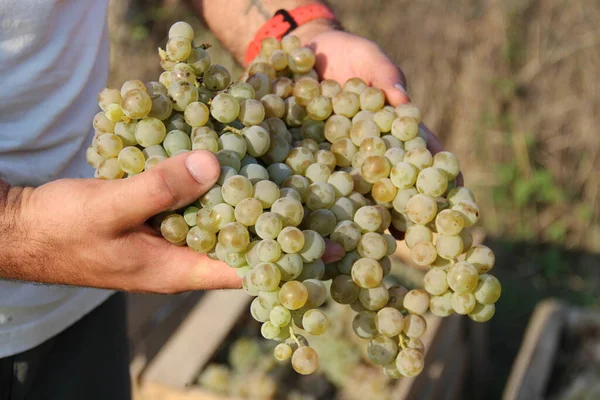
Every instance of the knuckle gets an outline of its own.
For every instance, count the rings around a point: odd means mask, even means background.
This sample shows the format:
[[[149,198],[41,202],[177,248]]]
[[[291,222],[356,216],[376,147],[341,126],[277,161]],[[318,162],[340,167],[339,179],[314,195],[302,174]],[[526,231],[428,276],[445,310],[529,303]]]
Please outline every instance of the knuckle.
[[[149,196],[154,199],[158,207],[164,210],[170,210],[177,201],[177,196],[168,178],[166,171],[157,168],[153,175],[148,188]]]

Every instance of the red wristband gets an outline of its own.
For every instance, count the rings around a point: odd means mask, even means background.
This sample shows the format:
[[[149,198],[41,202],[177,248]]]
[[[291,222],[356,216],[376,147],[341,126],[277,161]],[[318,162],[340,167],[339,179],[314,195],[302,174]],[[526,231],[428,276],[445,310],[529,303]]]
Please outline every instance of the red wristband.
[[[245,57],[245,63],[248,64],[259,54],[262,40],[268,37],[274,37],[279,40],[287,34],[299,26],[316,19],[323,18],[335,20],[335,14],[328,8],[321,4],[312,4],[296,8],[290,11],[282,10],[278,10],[273,17],[264,24],[257,32],[254,39],[249,45]]]

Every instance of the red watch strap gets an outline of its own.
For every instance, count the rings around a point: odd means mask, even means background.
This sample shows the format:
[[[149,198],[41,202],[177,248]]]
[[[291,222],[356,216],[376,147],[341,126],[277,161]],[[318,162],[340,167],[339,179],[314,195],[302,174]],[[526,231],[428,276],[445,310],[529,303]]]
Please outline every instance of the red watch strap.
[[[299,26],[316,19],[323,18],[335,20],[335,14],[328,8],[321,4],[312,4],[296,8],[290,11],[280,10],[258,30],[253,41],[249,45],[245,57],[245,63],[248,64],[259,54],[262,40],[267,37],[274,37],[279,40],[284,36]]]

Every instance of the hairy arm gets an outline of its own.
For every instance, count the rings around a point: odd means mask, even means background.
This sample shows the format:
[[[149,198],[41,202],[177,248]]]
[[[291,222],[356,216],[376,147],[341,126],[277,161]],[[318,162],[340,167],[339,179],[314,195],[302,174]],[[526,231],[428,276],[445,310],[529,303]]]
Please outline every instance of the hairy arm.
[[[253,40],[254,36],[263,24],[272,17],[277,10],[282,9],[290,10],[294,8],[311,4],[326,4],[322,1],[312,0],[228,0],[226,7],[223,2],[212,0],[193,0],[193,4],[203,16],[207,24],[219,39],[234,55],[239,62],[243,64],[244,55],[249,43]],[[331,21],[318,19],[297,28],[293,33],[301,38],[306,34],[314,34],[331,28]]]

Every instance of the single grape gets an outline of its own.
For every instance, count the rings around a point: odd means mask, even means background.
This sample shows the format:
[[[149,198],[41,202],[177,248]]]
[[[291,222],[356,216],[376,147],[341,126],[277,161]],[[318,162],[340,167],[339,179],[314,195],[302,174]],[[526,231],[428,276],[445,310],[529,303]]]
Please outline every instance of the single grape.
[[[228,70],[224,67],[220,65],[216,64],[211,64],[208,68],[203,75],[203,82],[204,86],[210,90],[215,91],[219,91],[224,89],[228,86],[231,81],[231,78]]]
[[[161,222],[160,229],[162,235],[165,239],[174,244],[177,244],[185,240],[189,230],[189,227],[182,216],[178,214],[170,214]]]
[[[412,164],[420,170],[431,166],[433,158],[430,152],[425,148],[415,148],[417,149],[407,150],[403,161]]]
[[[408,103],[398,105],[395,109],[395,112],[398,117],[408,117],[413,118],[419,122],[421,121],[422,117],[421,112],[418,107],[413,104]]]
[[[427,327],[426,322],[424,318],[418,315],[414,314],[408,314],[404,319],[404,324],[403,331],[408,337],[413,338],[418,338],[422,336],[425,332]]]
[[[307,114],[311,119],[321,121],[325,120],[332,114],[333,110],[331,99],[323,95],[319,95],[312,98],[309,102],[306,107]]]
[[[306,304],[308,297],[308,291],[306,287],[300,282],[296,281],[290,281],[283,284],[279,292],[279,299],[282,305],[286,308],[290,310],[298,310]]]
[[[437,202],[432,198],[423,194],[417,194],[409,198],[406,204],[406,214],[410,219],[413,222],[417,224],[426,224],[432,221],[436,217],[437,211]]]
[[[380,180],[388,177],[390,173],[391,167],[388,160],[384,156],[372,155],[367,157],[361,168],[361,173],[364,179],[368,182],[373,184]]]
[[[177,111],[184,111],[187,106],[192,103],[198,101],[198,92],[194,85],[189,82],[185,81],[175,81],[169,86],[168,93],[173,102],[173,108]]]
[[[436,239],[436,249],[439,256],[443,258],[453,260],[457,258],[463,251],[463,245],[462,240],[460,236],[456,236],[438,235]]]
[[[362,234],[360,226],[356,222],[352,221],[344,220],[346,221],[340,221],[335,227],[333,231],[330,235],[330,239],[338,243],[343,247],[345,251],[350,251],[356,248],[360,239]]]
[[[229,252],[240,252],[246,249],[250,241],[247,228],[243,225],[237,222],[234,222],[227,224],[221,228],[218,237],[218,242]]]
[[[495,256],[493,252],[489,247],[482,245],[472,247],[469,251],[467,251],[465,260],[471,264],[476,268],[479,273],[485,273],[492,269],[495,263]]]
[[[436,154],[433,159],[433,166],[445,172],[447,176],[448,180],[454,179],[459,174],[460,170],[460,165],[457,157],[452,153],[445,151],[443,151]]]
[[[452,307],[457,314],[466,315],[473,311],[477,302],[474,295],[471,293],[458,293],[454,292],[452,296]]]
[[[377,329],[380,334],[390,338],[397,336],[402,332],[404,324],[404,318],[402,314],[398,309],[389,306],[383,308],[377,312],[375,321],[376,323]]]
[[[292,351],[292,347],[285,343],[280,343],[275,347],[274,352],[274,356],[277,360],[281,361],[285,361],[289,359],[292,355],[293,349]]]
[[[460,261],[452,266],[449,270],[447,276],[448,286],[454,291],[460,293],[466,293],[475,290],[477,285],[479,276],[476,268],[471,264],[464,261]]]
[[[274,324],[270,321],[266,321],[261,327],[261,335],[266,339],[275,339],[280,333],[280,328]]]
[[[276,326],[282,328],[288,325],[291,321],[291,314],[289,310],[284,307],[280,305],[276,305],[271,309],[270,314],[270,322]]]
[[[398,353],[398,346],[394,340],[386,336],[378,336],[370,341],[367,347],[367,354],[370,360],[374,363],[379,365],[383,365],[388,364],[394,361]]]
[[[433,268],[427,272],[424,277],[424,287],[427,292],[434,296],[441,295],[448,290],[447,275],[445,271],[441,268]]]
[[[305,73],[310,71],[313,67],[315,63],[316,58],[314,52],[309,48],[305,47],[301,47],[292,50],[289,52],[288,63],[290,70],[295,73]]]
[[[483,274],[479,276],[479,280],[476,288],[473,293],[477,302],[486,305],[490,305],[496,303],[500,297],[501,293],[501,285],[497,278],[491,275],[487,274]]]
[[[422,241],[414,244],[411,250],[411,258],[413,262],[418,265],[423,266],[429,265],[433,263],[436,259],[437,255],[437,251],[435,246],[431,242],[427,241]]]
[[[312,335],[320,335],[326,332],[329,326],[330,322],[326,314],[322,311],[318,309],[311,309],[306,312],[302,318],[302,324],[305,330]]]
[[[408,348],[401,351],[398,355],[396,359],[396,365],[397,369],[403,376],[408,377],[413,377],[419,375],[422,371],[424,367],[424,357],[422,353],[415,349]]]
[[[376,111],[373,117],[373,121],[375,122],[379,129],[383,133],[387,133],[391,131],[392,125],[396,117],[394,113],[388,110],[383,109]],[[397,140],[396,144],[400,147],[401,141],[400,144],[398,139],[392,135],[386,135]],[[389,148],[394,146],[388,146]]]
[[[216,96],[212,100],[210,108],[211,114],[216,120],[222,123],[230,123],[235,120],[238,116],[240,111],[240,106],[238,102],[232,95],[225,93],[221,93]]]
[[[203,74],[207,71],[211,64],[211,59],[209,53],[205,50],[201,48],[193,48],[190,53],[186,61],[187,64],[194,70],[195,74],[199,75]]]
[[[117,157],[123,148],[123,143],[120,137],[114,134],[110,133],[106,133],[98,136],[95,147],[95,151],[101,156],[105,158],[110,158]]]
[[[352,327],[357,336],[363,339],[371,339],[377,337],[379,333],[377,327],[376,318],[377,320],[377,314],[372,311],[366,310],[364,311],[359,311],[355,316],[352,322]]]
[[[405,295],[403,304],[405,309],[409,311],[411,314],[415,314],[422,315],[426,312],[429,307],[430,300],[429,296],[425,290],[415,289],[410,291]]]
[[[372,206],[365,206],[358,209],[355,214],[354,218],[354,222],[359,226],[362,232],[375,232],[379,229],[382,224],[383,220],[382,216],[380,212],[376,207]]]
[[[360,106],[360,101],[359,96],[355,93],[345,91],[341,92],[332,98],[332,104],[333,110],[335,114],[344,116],[348,118],[352,118],[359,110]]]
[[[117,158],[108,158],[100,162],[100,163],[96,171],[95,176],[100,179],[107,180],[121,179],[125,173],[120,167]]]
[[[393,136],[403,141],[407,141],[412,139],[416,137],[419,131],[418,121],[413,118],[409,117],[397,117],[393,122],[391,128],[391,132]]]
[[[281,198],[274,202],[271,208],[271,212],[281,215],[284,226],[298,226],[301,222],[304,216],[304,209],[301,203],[293,198],[285,197],[286,198]]]
[[[385,307],[389,299],[389,294],[387,288],[383,282],[372,288],[361,288],[359,294],[359,299],[362,305],[368,310],[375,311]]]
[[[311,308],[315,308],[320,306],[327,301],[328,293],[327,289],[324,284],[320,280],[316,279],[307,279],[302,281],[308,291],[308,298],[305,307]]]
[[[362,110],[367,110],[375,112],[383,108],[385,102],[385,98],[383,93],[379,88],[369,87],[360,93],[360,105]]]
[[[290,53],[294,50],[301,47],[302,45],[300,40],[298,37],[291,34],[287,34],[281,39],[280,43],[281,47],[286,53]]]
[[[323,237],[329,236],[334,230],[336,226],[336,217],[334,213],[330,210],[320,209],[311,212],[308,216],[306,225],[310,229],[315,231]]]
[[[359,241],[357,246],[357,250],[361,257],[366,257],[375,260],[379,260],[387,255],[387,242],[385,238],[381,235],[377,233],[372,232],[368,232],[363,234]]]
[[[270,315],[270,310],[262,306],[261,302],[260,302],[259,298],[255,298],[251,303],[250,307],[250,311],[252,316],[256,321],[261,322],[265,322],[269,321]]]
[[[296,372],[302,375],[309,375],[315,372],[319,365],[319,361],[317,353],[310,347],[304,346],[294,351],[292,358],[292,366]]]
[[[488,305],[479,304],[478,302],[471,313],[468,314],[471,319],[476,322],[485,322],[490,320],[494,316],[495,312],[495,305],[492,304]]]
[[[281,274],[281,281],[291,281],[299,277],[302,272],[303,268],[303,263],[302,259],[299,254],[294,253],[289,254],[283,254],[276,264],[280,270]]]
[[[124,148],[119,152],[118,159],[120,168],[124,171],[129,174],[135,174],[139,173],[143,171],[145,166],[145,158],[141,150],[133,146],[129,146]]]
[[[331,296],[334,301],[340,304],[349,304],[355,301],[358,297],[361,290],[353,281],[351,276],[347,275],[339,275],[333,279],[331,284],[330,291]]]
[[[454,314],[454,310],[452,306],[452,291],[447,291],[439,295],[431,296],[429,306],[431,313],[439,317],[446,317]]]
[[[461,201],[466,200],[471,202],[475,202],[474,196],[470,189],[463,187],[458,186],[450,190],[446,196],[452,207],[457,204]]]

